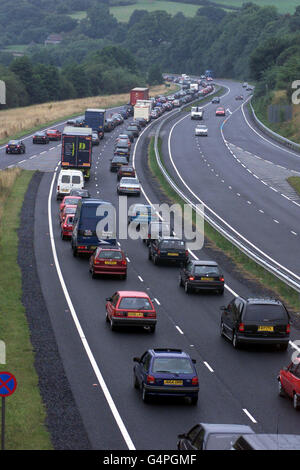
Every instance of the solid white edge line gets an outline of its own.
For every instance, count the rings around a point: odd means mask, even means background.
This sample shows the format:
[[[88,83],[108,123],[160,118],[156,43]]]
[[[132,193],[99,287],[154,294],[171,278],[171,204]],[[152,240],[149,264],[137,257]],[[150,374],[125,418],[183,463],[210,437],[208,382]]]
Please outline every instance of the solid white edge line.
[[[51,198],[53,191],[54,184],[56,176],[57,166],[52,179],[48,200],[48,218],[50,239],[53,257],[56,269],[60,283],[72,317],[76,328],[86,353],[105,397],[109,407],[117,424],[127,446],[129,450],[135,450],[135,447],[132,441],[120,415],[110,393],[98,366],[82,329],[68,291],[63,277],[58,259],[53,232],[51,202]]]

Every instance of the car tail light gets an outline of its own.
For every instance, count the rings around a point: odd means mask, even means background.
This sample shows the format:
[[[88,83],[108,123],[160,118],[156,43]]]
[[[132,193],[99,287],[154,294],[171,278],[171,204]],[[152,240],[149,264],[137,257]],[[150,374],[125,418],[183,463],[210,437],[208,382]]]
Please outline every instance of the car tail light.
[[[190,281],[194,281],[195,279],[195,277],[194,276],[190,276],[189,279]]]
[[[185,249],[185,256],[188,257],[188,253],[189,254],[187,249],[186,251]]]
[[[222,282],[224,282],[224,277],[221,277],[218,279]]]
[[[198,377],[196,376],[192,378],[192,385],[198,385],[199,384]]]
[[[238,328],[240,332],[243,332],[245,328],[243,323],[240,323],[239,326],[239,328]]]
[[[149,375],[147,375],[147,383],[150,384],[154,384],[155,382],[155,378],[153,376]]]
[[[158,249],[157,254],[160,255],[160,250],[159,251]]]
[[[289,335],[290,331],[290,324],[287,324],[286,329],[286,333],[288,333]]]
[[[99,259],[95,259],[94,261],[94,265],[95,264],[99,265],[101,263]]]
[[[127,263],[126,259],[123,259],[121,263],[124,267],[125,265],[126,267]]]

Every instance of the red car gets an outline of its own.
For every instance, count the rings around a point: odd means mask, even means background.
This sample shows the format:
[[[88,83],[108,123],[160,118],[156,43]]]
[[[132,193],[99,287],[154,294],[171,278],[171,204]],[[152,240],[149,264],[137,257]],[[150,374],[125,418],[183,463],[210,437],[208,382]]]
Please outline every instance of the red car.
[[[138,291],[118,291],[113,294],[113,296],[106,299],[106,321],[110,323],[111,329],[114,330],[118,326],[135,326],[146,327],[151,332],[155,332],[156,322],[156,312],[152,302],[147,293]]]
[[[46,131],[47,137],[48,135],[49,140],[57,140],[55,141],[61,140],[61,132],[59,130],[55,129],[49,129]]]
[[[133,167],[128,165],[129,166],[126,166],[124,165],[120,167],[118,171],[117,176],[118,181],[121,180],[122,177],[130,177],[134,178],[136,175],[135,169]]]
[[[218,107],[216,110],[216,116],[224,116],[226,115],[225,110],[223,107]]]
[[[293,399],[293,405],[296,410],[300,410],[300,358],[296,358],[287,368],[281,369],[278,377],[279,395],[282,396],[288,396]]]
[[[60,213],[60,223],[63,223],[67,215],[70,214],[74,215],[76,211],[77,207],[77,205],[66,205],[62,211]]]
[[[65,196],[62,201],[60,205],[60,213],[61,213],[66,205],[77,205],[79,201],[79,200],[83,199],[79,196]]]
[[[74,214],[67,214],[64,221],[61,224],[61,236],[62,240],[69,239],[70,239],[72,235],[73,227]]]
[[[98,247],[95,251],[90,258],[89,265],[89,269],[94,279],[96,275],[104,274],[113,275],[119,275],[122,279],[126,279],[127,275],[127,261],[124,252],[119,248],[108,248]]]

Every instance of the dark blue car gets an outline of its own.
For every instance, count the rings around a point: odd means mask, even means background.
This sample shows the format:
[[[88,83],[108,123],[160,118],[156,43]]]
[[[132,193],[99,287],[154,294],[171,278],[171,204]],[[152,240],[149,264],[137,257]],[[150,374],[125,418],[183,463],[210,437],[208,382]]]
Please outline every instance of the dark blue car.
[[[136,364],[134,366],[134,387],[142,390],[142,397],[144,402],[149,401],[149,398],[155,396],[163,396],[186,397],[190,398],[191,404],[196,405],[198,400],[199,385],[197,373],[194,365],[196,361],[192,359],[187,353],[179,349],[150,349],[145,352],[141,358],[136,357],[133,359]]]

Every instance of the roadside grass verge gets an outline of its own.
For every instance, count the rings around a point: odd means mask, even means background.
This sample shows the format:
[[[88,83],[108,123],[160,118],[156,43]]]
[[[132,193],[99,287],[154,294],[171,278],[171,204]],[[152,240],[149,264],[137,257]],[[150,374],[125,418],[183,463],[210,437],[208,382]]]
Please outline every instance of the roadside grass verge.
[[[20,214],[26,192],[34,172],[28,171],[23,171],[18,168],[0,171],[0,257],[1,261],[0,278],[0,340],[4,341],[6,346],[6,364],[0,365],[1,370],[13,373],[16,377],[18,385],[14,395],[6,399],[6,428],[5,432],[6,450],[44,450],[53,448],[48,431],[45,426],[46,413],[41,398],[38,383],[38,378],[34,365],[34,354],[30,340],[30,333],[24,307],[21,302],[22,292],[22,285],[21,272],[17,262],[18,252],[18,236],[17,231],[20,224]]]
[[[292,186],[295,191],[300,195],[300,177],[294,176],[287,178],[288,183]]]
[[[234,264],[236,271],[240,273],[246,278],[260,284],[262,288],[266,289],[278,298],[282,299],[289,309],[300,315],[300,298],[299,293],[274,276],[262,267],[249,258],[220,234],[204,220],[205,245],[209,248],[224,253]],[[183,208],[184,202],[180,196],[176,193],[165,179],[160,170],[156,160],[154,145],[154,137],[152,137],[148,149],[148,165],[153,175],[158,181],[161,190],[172,203],[179,203]],[[163,158],[161,150],[161,140],[159,138],[158,146],[161,160],[163,164]],[[193,220],[195,223],[196,217],[195,212],[193,210]]]
[[[0,145],[6,143],[8,139],[15,139],[20,138],[25,135],[30,134],[44,127],[48,127],[60,121],[63,121],[82,114],[88,108],[106,108],[117,107],[126,104],[129,100],[129,92],[127,93],[93,97],[79,99],[45,103],[21,108],[14,108],[0,111]],[[169,94],[178,89],[178,84],[170,84],[169,88],[164,84],[150,87],[150,95]]]

